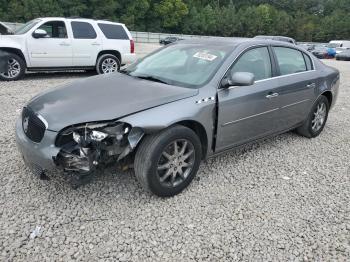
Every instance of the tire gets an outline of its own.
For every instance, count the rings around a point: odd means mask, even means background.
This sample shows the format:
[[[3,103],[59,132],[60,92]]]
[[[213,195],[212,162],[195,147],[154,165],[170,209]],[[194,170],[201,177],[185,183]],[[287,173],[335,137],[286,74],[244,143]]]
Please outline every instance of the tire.
[[[96,70],[98,74],[106,74],[116,72],[120,70],[121,64],[120,60],[115,56],[111,54],[102,54],[97,60],[96,66]]]
[[[322,95],[315,103],[310,112],[307,119],[302,126],[301,126],[296,130],[298,134],[299,134],[306,137],[311,138],[317,137],[323,130],[328,118],[329,109],[330,107],[328,99],[324,96]],[[321,114],[319,119],[323,119],[322,122],[318,122],[316,118],[316,112],[322,112],[318,110],[322,107],[324,108],[324,112],[321,117]]]
[[[0,73],[0,80],[5,81],[16,81],[24,77],[26,69],[26,64],[24,60],[19,56],[15,54],[11,53],[9,53],[8,60],[9,65],[9,69],[7,73]]]
[[[201,160],[202,150],[200,140],[194,131],[184,126],[174,126],[156,134],[145,137],[136,152],[134,165],[136,178],[145,189],[160,197],[170,197],[178,194],[184,190],[191,182],[197,173]],[[168,160],[168,157],[175,157],[174,147],[176,141],[179,154],[175,160]],[[184,148],[183,157],[179,156]],[[190,156],[185,159],[186,154]],[[165,152],[169,155],[166,158]],[[187,142],[186,147],[184,142]],[[182,174],[180,176],[180,169]]]

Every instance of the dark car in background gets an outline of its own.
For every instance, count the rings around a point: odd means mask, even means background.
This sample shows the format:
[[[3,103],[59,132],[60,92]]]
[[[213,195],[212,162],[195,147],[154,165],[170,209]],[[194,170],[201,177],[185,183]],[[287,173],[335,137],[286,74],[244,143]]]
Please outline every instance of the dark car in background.
[[[298,46],[304,49],[305,50],[310,51],[308,52],[312,52],[315,48],[316,44],[314,43],[298,43]]]
[[[350,61],[350,49],[346,49],[348,50],[345,50],[335,55],[337,56],[335,56],[336,60]]]
[[[0,50],[0,74],[3,73],[7,73],[9,70],[9,65],[8,60],[9,62],[9,57],[10,57],[8,53]]]
[[[167,37],[165,38],[160,40],[159,43],[163,45],[167,45],[181,40],[184,40],[178,37]]]
[[[271,40],[280,41],[290,43],[296,45],[296,41],[292,38],[283,36],[270,36],[261,35],[253,37],[257,39],[262,39]]]
[[[315,56],[320,59],[325,59],[334,58],[335,54],[335,49],[334,51],[325,44],[318,44],[320,45],[316,45],[314,49],[311,53]]]

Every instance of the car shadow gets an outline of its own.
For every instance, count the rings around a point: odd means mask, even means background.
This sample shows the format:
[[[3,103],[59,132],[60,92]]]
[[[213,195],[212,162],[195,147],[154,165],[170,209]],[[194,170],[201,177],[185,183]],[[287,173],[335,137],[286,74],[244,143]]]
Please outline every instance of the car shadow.
[[[24,78],[24,80],[39,80],[43,79],[60,78],[70,78],[83,77],[87,77],[96,75],[96,72],[94,71],[55,71],[53,72],[27,72]]]

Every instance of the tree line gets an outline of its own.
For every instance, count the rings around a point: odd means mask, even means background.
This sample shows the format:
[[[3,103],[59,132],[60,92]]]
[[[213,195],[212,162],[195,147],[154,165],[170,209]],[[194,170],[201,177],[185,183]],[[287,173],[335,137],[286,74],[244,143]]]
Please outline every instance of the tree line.
[[[300,41],[308,41],[327,42],[332,39],[350,39],[350,5],[349,0],[0,0],[0,21],[19,22],[25,22],[34,18],[51,16],[80,17],[110,20],[125,23],[130,30],[142,31],[224,36],[249,37],[257,35],[283,35],[292,37]]]

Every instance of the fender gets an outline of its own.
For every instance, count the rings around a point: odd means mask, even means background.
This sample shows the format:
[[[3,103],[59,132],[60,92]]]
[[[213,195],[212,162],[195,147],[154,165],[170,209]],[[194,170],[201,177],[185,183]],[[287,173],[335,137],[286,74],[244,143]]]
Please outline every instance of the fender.
[[[127,123],[133,127],[141,128],[147,134],[154,134],[175,124],[187,122],[192,122],[200,124],[205,129],[206,137],[208,142],[206,154],[210,156],[212,147],[216,114],[215,112],[216,108],[216,100],[210,100],[206,103],[198,103],[199,96],[197,96],[177,101],[158,107],[153,108],[118,119],[118,121]],[[208,115],[213,117],[208,118]]]
[[[25,35],[0,35],[0,49],[9,52],[13,52],[17,54],[20,54],[24,59],[27,65],[29,65],[30,64],[27,52],[26,45],[26,40]]]

